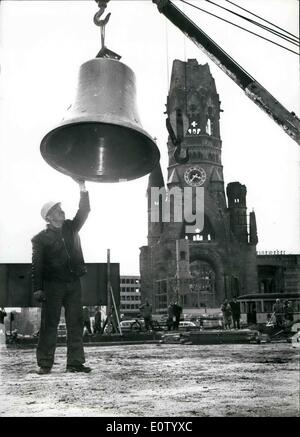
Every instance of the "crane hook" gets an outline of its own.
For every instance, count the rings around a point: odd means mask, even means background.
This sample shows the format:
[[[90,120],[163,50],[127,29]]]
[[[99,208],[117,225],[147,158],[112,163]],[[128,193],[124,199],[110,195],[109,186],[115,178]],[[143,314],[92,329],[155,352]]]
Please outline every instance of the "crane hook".
[[[97,12],[94,17],[94,22],[96,26],[103,27],[106,25],[109,20],[111,13],[110,13],[102,20],[100,19],[102,15],[103,15],[106,8],[106,5],[102,5],[104,6],[100,6],[100,8]]]
[[[103,19],[101,19],[102,14],[103,15],[108,3],[111,0],[98,0],[100,1],[95,0],[98,5],[99,9],[95,15],[93,20],[95,25],[99,27],[100,27],[101,37],[101,49],[98,54],[96,58],[109,58],[117,60],[121,59],[121,56],[114,52],[108,49],[105,45],[105,27],[108,22],[111,15],[111,13],[108,13],[106,17]]]

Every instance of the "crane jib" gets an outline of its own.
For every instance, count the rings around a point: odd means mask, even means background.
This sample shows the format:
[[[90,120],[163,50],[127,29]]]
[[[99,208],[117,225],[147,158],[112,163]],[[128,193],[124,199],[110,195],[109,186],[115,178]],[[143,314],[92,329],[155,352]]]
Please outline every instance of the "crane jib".
[[[251,100],[265,112],[295,141],[300,145],[300,121],[296,114],[289,111],[279,102],[262,86],[204,32],[194,23],[179,9],[169,0],[152,0],[157,6],[159,11],[177,27],[199,47],[220,68],[240,87]]]

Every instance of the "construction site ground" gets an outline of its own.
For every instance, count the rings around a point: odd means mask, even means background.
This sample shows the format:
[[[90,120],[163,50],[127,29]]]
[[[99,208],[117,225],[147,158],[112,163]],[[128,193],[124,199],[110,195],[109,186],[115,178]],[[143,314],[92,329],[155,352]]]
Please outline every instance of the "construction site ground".
[[[94,369],[90,374],[66,373],[66,346],[57,347],[55,361],[51,374],[41,376],[36,374],[35,347],[27,348],[1,346],[1,362],[0,417],[31,417],[160,417],[164,416],[173,417],[277,417],[300,417],[300,372],[299,347],[293,348],[289,342],[277,343],[251,344],[196,345],[180,344],[146,344],[85,346],[87,364]]]

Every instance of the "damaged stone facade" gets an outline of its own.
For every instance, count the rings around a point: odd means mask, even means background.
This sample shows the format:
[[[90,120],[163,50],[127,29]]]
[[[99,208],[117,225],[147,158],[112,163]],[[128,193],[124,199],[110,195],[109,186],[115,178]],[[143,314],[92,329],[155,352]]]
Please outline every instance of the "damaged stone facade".
[[[229,298],[250,293],[256,293],[258,285],[256,251],[257,237],[255,213],[247,214],[246,193],[246,186],[238,182],[228,183],[225,194],[222,163],[221,159],[222,147],[219,122],[221,109],[219,97],[208,64],[201,65],[193,58],[186,62],[174,60],[167,104],[167,114],[175,135],[181,146],[180,162],[176,162],[174,157],[175,147],[170,135],[167,144],[169,158],[168,179],[165,185],[160,165],[150,174],[148,189],[148,245],[140,248],[141,295],[143,300],[148,299],[157,313],[165,313],[170,302],[178,301],[186,311],[199,312],[213,308],[219,308],[225,297]],[[174,212],[175,196],[169,196],[174,188],[182,195],[182,209],[184,205],[184,188],[190,188],[193,199],[192,213],[197,214],[196,195],[199,188],[204,189],[204,225],[202,229],[184,220],[178,221]],[[170,220],[164,221],[164,213],[167,202],[170,209]],[[153,200],[153,190],[162,188],[162,196]],[[153,208],[161,212],[159,221],[153,221]],[[187,223],[193,228],[193,232],[187,232]],[[188,155],[188,160],[183,158]]]

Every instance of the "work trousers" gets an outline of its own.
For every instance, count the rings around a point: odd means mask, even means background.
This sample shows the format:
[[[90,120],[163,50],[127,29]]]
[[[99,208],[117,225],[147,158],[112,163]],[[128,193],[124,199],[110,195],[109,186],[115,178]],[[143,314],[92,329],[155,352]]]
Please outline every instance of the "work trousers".
[[[180,314],[179,316],[175,316],[175,321],[173,323],[173,328],[174,330],[178,330],[179,328],[180,318]]]
[[[147,331],[153,328],[152,319],[151,317],[144,317],[145,326],[145,330],[147,330]]]
[[[67,365],[73,366],[77,366],[85,362],[82,334],[83,328],[83,312],[81,294],[81,288],[80,279],[70,282],[62,282],[54,281],[45,283],[44,289],[46,296],[46,301],[42,303],[41,320],[39,335],[39,339],[37,347],[37,362],[40,367],[53,367],[57,338],[57,329],[60,319],[62,305],[65,309],[65,316],[67,332]]]
[[[0,323],[0,344],[5,344],[6,342],[5,330],[5,326],[4,323]]]
[[[240,329],[240,317],[238,316],[232,316],[233,321],[233,325],[234,329]]]
[[[89,321],[85,320],[87,321],[84,321],[84,328],[86,328],[89,334],[92,334],[91,325],[90,319]]]

